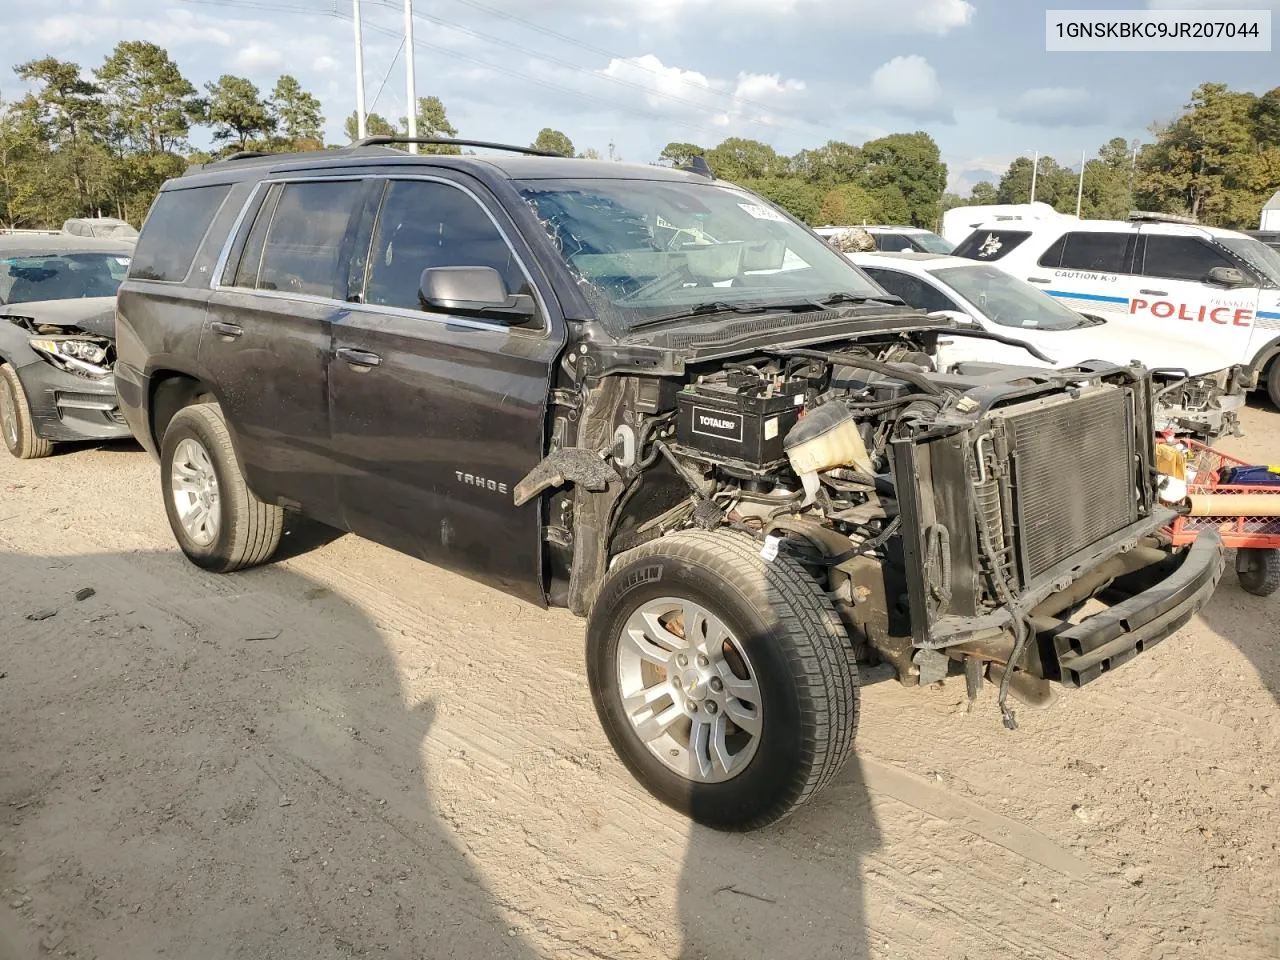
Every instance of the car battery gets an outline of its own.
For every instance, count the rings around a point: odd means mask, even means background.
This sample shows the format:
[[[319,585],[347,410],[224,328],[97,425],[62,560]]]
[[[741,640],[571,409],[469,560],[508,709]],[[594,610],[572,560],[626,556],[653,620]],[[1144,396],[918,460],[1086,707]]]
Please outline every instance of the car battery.
[[[786,379],[732,371],[725,375],[709,378],[687,386],[677,394],[677,442],[687,451],[704,453],[713,459],[742,462],[753,467],[767,467],[784,459],[783,438],[801,415],[805,398],[806,381],[801,378]]]

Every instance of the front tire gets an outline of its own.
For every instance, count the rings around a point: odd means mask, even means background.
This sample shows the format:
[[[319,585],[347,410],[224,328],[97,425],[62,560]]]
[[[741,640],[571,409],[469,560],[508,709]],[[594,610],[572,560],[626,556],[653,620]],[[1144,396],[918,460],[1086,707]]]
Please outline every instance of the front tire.
[[[631,772],[656,798],[706,826],[724,830],[751,830],[785,817],[830,782],[851,754],[858,716],[859,688],[853,649],[840,618],[819,585],[801,566],[784,556],[764,561],[755,540],[736,534],[685,531],[645,544],[621,556],[604,583],[589,619],[587,639],[588,678],[598,716],[616,752]]]
[[[17,459],[34,459],[47,457],[53,452],[53,443],[41,437],[36,433],[30,411],[29,401],[17,372],[9,363],[0,364],[0,433],[9,452]]]
[[[1273,406],[1280,410],[1280,356],[1276,356],[1270,363],[1266,383],[1266,388],[1271,402]]]
[[[195,565],[223,574],[266,562],[278,547],[283,527],[283,509],[259,500],[248,487],[241,473],[223,415],[217,404],[205,403],[182,408],[170,421],[161,444],[161,481],[167,515],[180,548]]]

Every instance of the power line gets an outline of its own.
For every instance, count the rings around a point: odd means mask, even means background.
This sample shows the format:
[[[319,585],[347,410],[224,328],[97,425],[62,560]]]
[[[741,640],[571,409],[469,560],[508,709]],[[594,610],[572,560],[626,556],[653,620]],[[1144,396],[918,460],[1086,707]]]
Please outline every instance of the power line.
[[[415,48],[423,48],[500,73],[582,99],[600,104],[612,110],[638,116],[661,123],[678,125],[703,133],[709,130],[707,125],[685,120],[663,116],[624,105],[523,73],[463,54],[449,48],[414,39]],[[401,35],[395,31],[369,24],[366,28],[393,37]],[[351,18],[339,12],[329,14],[340,19],[350,20]]]
[[[693,107],[699,110],[711,110],[717,107],[674,94],[664,92],[643,84],[610,75],[562,58],[546,53],[427,14],[415,12],[415,17],[488,43],[504,46],[533,58],[543,60],[592,77],[631,88],[650,96]],[[723,91],[701,86],[680,76],[661,74],[633,59],[614,57],[623,60],[633,67],[660,77],[676,80],[709,95],[726,98],[735,106],[752,102]],[[773,129],[808,134],[807,130],[754,117],[740,117],[744,121]],[[390,0],[367,0],[373,5],[395,9],[395,4]]]
[[[369,107],[368,112],[373,112],[377,102],[387,83],[390,75],[404,48],[406,38],[402,37],[400,44],[393,58]]]
[[[633,63],[637,68],[661,78],[672,79],[659,71],[635,62],[630,58],[567,35],[560,33],[537,23],[487,5],[477,0],[454,0],[456,2],[491,15],[523,26],[534,31],[565,43],[611,59],[627,60]],[[774,108],[756,101],[745,99],[723,91],[708,91],[715,95],[770,111]],[[693,87],[697,85],[682,77],[674,77],[677,81]]]
[[[665,116],[628,106],[469,56],[445,47],[415,39],[414,48],[424,48],[553,90],[607,107],[613,110],[654,121],[694,130],[701,134],[712,132],[708,124]],[[536,31],[609,58],[625,60],[639,70],[688,85],[693,85],[683,77],[670,77],[633,60],[556,32],[537,24],[471,0],[456,0],[461,3],[525,26]],[[648,94],[691,104],[701,109],[707,109],[706,105],[651,89],[620,78],[613,78],[588,68],[529,50],[511,42],[485,36],[434,17],[414,14],[435,23],[516,49],[535,57],[564,65],[598,79],[610,80],[639,89]],[[338,10],[335,2],[329,10],[284,5],[266,0],[182,0],[187,3],[325,15],[350,22],[352,17]],[[723,91],[700,87],[699,91],[740,104],[755,105],[768,112],[774,108]],[[749,122],[776,128],[799,133],[799,129],[754,118],[741,118]],[[367,29],[389,36],[404,38],[398,32],[375,25],[365,25]],[[373,0],[374,5],[393,7],[387,0]]]

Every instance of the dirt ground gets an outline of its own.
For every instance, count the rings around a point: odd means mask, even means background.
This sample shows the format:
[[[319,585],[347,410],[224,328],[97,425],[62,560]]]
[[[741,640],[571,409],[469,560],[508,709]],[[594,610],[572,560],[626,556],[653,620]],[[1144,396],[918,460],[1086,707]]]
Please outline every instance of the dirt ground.
[[[1019,707],[1019,731],[1003,729],[989,684],[975,712],[965,712],[963,679],[922,691],[883,681],[866,686],[857,755],[836,785],[784,824],[746,836],[720,835],[691,825],[649,799],[615,759],[597,725],[584,680],[581,623],[563,611],[542,611],[358,538],[294,527],[278,564],[227,578],[196,571],[174,547],[159,498],[157,468],[148,456],[123,443],[28,463],[0,460],[0,958],[395,958],[947,958],[1272,958],[1280,957],[1280,599],[1247,596],[1229,573],[1202,617],[1122,669],[1041,709]],[[1259,402],[1233,447],[1260,461],[1280,461],[1280,416]]]

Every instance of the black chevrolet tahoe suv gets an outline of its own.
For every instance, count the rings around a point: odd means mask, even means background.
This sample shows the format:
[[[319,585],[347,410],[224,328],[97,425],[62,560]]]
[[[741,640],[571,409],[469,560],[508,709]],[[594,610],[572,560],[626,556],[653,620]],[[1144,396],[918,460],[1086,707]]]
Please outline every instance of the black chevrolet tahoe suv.
[[[783,817],[832,780],[852,751],[859,701],[858,661],[888,662],[906,684],[930,684],[963,671],[973,698],[986,677],[997,682],[1005,724],[1015,726],[1005,695],[1044,696],[1050,681],[1082,685],[1177,630],[1211,595],[1224,567],[1221,543],[1213,534],[1180,551],[1162,534],[1172,515],[1154,496],[1150,377],[1140,367],[1012,368],[980,363],[944,376],[931,361],[938,336],[989,336],[905,307],[804,226],[765,200],[699,169],[681,170],[554,157],[510,147],[480,155],[413,155],[378,137],[347,148],[301,155],[237,156],[168,181],[152,207],[117,302],[118,392],[131,431],[160,459],[163,499],[179,546],[196,565],[224,573],[269,560],[290,509],[449,568],[538,605],[563,605],[587,619],[586,677],[600,719],[622,761],[653,795],[706,825],[745,830]]]

